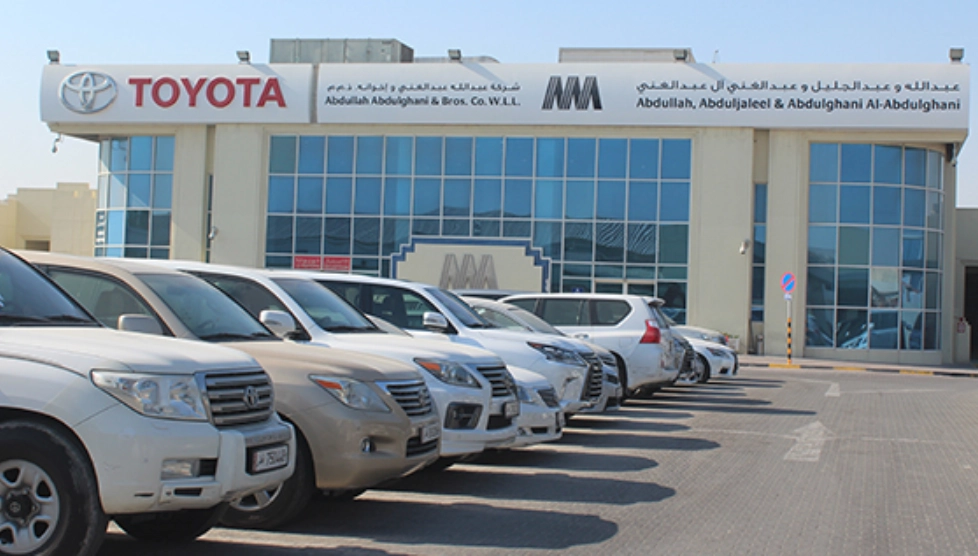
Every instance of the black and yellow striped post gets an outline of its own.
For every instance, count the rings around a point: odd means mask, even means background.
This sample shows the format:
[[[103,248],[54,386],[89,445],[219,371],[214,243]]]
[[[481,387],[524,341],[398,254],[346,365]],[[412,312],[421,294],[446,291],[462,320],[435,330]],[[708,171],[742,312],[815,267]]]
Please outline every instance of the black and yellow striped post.
[[[781,280],[781,285],[787,305],[787,334],[786,338],[787,344],[787,362],[790,366],[792,362],[792,312],[791,304],[792,296],[791,292],[794,290],[796,282],[794,274],[790,272],[785,272]]]
[[[790,311],[790,299],[788,305],[789,311],[787,319],[787,363],[790,365],[792,362],[792,321]]]

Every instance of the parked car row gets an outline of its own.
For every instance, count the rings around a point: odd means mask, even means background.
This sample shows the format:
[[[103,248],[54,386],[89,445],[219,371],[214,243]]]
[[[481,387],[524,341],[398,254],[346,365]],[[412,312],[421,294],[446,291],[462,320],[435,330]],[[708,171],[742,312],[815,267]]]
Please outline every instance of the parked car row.
[[[511,448],[560,439],[565,419],[577,413],[615,411],[628,395],[645,395],[675,381],[704,382],[716,368],[736,373],[736,359],[725,346],[674,336],[656,298],[523,294],[501,303],[468,298],[425,284],[353,275],[255,269],[190,262],[84,258],[36,252],[19,253],[36,268],[0,250],[0,430],[17,434],[0,436],[0,554],[45,554],[51,547],[72,546],[70,553],[94,553],[110,518],[138,539],[193,539],[218,522],[233,526],[274,528],[297,517],[316,493],[344,500],[424,468],[439,469],[489,450]]]

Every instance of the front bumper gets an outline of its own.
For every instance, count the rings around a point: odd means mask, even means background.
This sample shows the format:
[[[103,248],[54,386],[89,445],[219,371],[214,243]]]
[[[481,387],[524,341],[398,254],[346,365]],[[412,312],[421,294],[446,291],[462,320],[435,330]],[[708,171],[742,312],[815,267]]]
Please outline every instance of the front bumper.
[[[480,453],[484,450],[512,440],[517,432],[514,418],[505,416],[506,403],[519,407],[519,401],[513,396],[493,398],[490,389],[478,389],[448,386],[441,383],[436,384],[426,378],[426,383],[441,417],[442,433],[440,455],[444,457]],[[466,408],[469,412],[473,407],[478,407],[479,419],[473,428],[447,428],[453,425],[450,421],[448,411],[451,406]]]
[[[564,416],[560,409],[529,403],[521,403],[521,415],[516,420],[517,434],[512,440],[496,447],[503,448],[515,448],[561,439],[564,423]]]
[[[296,445],[293,429],[276,416],[262,423],[219,429],[209,423],[155,419],[142,416],[120,404],[84,422],[76,428],[91,456],[98,480],[103,510],[108,515],[115,515],[188,509],[205,509],[284,482],[294,471]],[[249,473],[246,468],[250,449],[274,446],[288,446],[288,463],[285,467],[262,473]],[[198,476],[164,480],[161,476],[164,460],[198,461]]]

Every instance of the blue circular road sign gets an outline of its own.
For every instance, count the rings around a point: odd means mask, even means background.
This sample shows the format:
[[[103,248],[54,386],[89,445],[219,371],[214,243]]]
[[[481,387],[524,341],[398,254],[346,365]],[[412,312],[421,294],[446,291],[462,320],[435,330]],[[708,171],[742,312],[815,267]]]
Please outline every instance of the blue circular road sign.
[[[781,281],[781,287],[785,293],[791,293],[795,287],[796,282],[794,274],[787,272],[782,276]]]

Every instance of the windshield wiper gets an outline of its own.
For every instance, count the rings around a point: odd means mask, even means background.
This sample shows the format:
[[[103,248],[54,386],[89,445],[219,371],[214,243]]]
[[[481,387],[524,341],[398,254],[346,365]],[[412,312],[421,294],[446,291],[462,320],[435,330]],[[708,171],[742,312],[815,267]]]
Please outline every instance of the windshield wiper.
[[[0,323],[16,325],[19,324],[43,324],[48,323],[48,319],[39,317],[24,315],[0,314]]]
[[[96,322],[90,319],[73,315],[63,314],[61,315],[54,315],[46,317],[45,320],[52,322],[56,322],[73,323],[97,326]]]
[[[249,334],[221,332],[199,336],[199,339],[205,341],[217,342],[222,341],[249,341],[258,339],[275,338],[275,336],[264,332],[257,332]]]
[[[325,328],[326,331],[331,332],[373,332],[378,329],[371,327],[360,326],[340,325],[336,326],[330,326]]]

